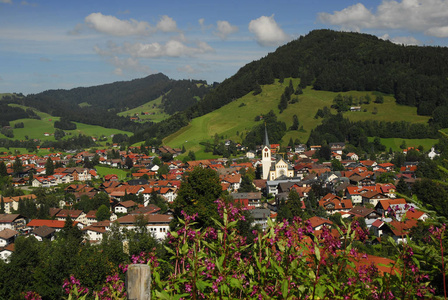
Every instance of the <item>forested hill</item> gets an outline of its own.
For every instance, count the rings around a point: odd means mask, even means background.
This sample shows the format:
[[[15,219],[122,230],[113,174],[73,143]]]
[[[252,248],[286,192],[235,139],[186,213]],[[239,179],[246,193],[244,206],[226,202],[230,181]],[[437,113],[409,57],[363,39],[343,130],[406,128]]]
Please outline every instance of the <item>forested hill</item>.
[[[300,78],[302,87],[311,85],[314,89],[338,92],[353,90],[366,91],[377,91],[394,95],[398,104],[417,106],[419,114],[433,116],[435,121],[440,122],[442,127],[448,127],[448,120],[444,121],[444,117],[448,111],[448,48],[438,47],[404,46],[380,39],[375,36],[365,34],[324,30],[316,30],[300,38],[280,47],[276,51],[257,61],[250,63],[243,67],[233,76],[222,83],[200,102],[183,113],[167,120],[148,130],[138,132],[134,137],[134,141],[156,136],[160,138],[176,131],[187,124],[192,118],[206,114],[252,91],[257,90],[258,86],[273,83],[275,78],[280,79],[289,77]]]
[[[32,107],[55,116],[65,117],[70,120],[88,124],[131,131],[143,128],[149,124],[140,124],[132,122],[128,118],[116,116],[117,112],[134,108],[157,98],[163,96],[162,106],[165,112],[171,115],[178,111],[184,110],[197,103],[211,88],[205,81],[183,80],[173,80],[160,73],[143,78],[89,87],[80,87],[69,90],[50,90],[37,94],[33,94],[15,101],[21,104]]]

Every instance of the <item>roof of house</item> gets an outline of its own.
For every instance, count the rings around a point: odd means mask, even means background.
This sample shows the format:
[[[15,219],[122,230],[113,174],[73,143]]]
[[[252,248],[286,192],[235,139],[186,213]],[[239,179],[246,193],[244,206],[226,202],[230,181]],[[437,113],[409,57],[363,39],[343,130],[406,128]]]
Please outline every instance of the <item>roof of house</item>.
[[[56,217],[61,218],[67,218],[65,217],[70,216],[72,218],[78,218],[84,212],[81,210],[73,210],[63,209],[58,213],[57,213]]]
[[[348,212],[351,214],[355,216],[364,217],[364,218],[370,214],[372,213],[376,213],[376,211],[374,209],[368,208],[361,206],[355,206]]]
[[[171,215],[155,214],[151,215],[145,215],[143,216],[147,219],[148,225],[155,224],[166,224],[170,223],[173,218]],[[127,225],[125,224],[131,225],[135,224],[136,220],[139,215],[127,215],[117,219],[116,221],[122,225]]]
[[[128,201],[124,201],[117,204],[116,206],[122,206],[126,208],[128,208],[133,207],[138,205],[137,203],[131,200],[126,200]]]
[[[320,226],[325,224],[328,225],[332,225],[333,223],[333,222],[327,219],[321,217],[315,216],[312,217],[308,219],[308,220],[313,228],[313,229]]]
[[[19,214],[0,214],[0,223],[11,223],[15,221],[15,220],[19,218],[23,218],[23,216]]]
[[[54,233],[55,231],[55,229],[47,226],[45,225],[38,227],[32,231],[33,234],[41,237],[44,238]]]
[[[61,229],[64,227],[65,221],[53,220],[34,219],[27,224],[28,227],[40,227],[45,225],[46,226],[53,228]]]
[[[6,240],[11,238],[18,234],[18,232],[14,230],[7,228],[0,231],[0,238]]]

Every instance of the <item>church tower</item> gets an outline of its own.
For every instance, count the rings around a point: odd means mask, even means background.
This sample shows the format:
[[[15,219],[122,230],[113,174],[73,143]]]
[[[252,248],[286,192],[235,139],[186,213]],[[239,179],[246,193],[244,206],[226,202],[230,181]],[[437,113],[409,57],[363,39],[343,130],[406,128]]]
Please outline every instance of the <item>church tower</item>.
[[[271,166],[271,151],[269,142],[268,137],[266,125],[265,126],[265,137],[264,146],[262,150],[262,165],[263,179],[268,179],[269,181],[269,173]]]

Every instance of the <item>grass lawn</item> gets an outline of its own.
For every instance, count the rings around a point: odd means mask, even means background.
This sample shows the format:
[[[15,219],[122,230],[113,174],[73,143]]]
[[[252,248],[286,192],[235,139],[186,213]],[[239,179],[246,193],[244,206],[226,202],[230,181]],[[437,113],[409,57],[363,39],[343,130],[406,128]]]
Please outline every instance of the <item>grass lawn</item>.
[[[420,146],[423,146],[424,151],[428,151],[432,148],[431,147],[438,143],[438,139],[412,139],[392,138],[381,138],[381,143],[386,146],[386,150],[388,151],[391,147],[393,151],[402,151],[401,147],[400,149],[400,144],[401,146],[404,140],[405,142],[407,147],[412,147],[416,148]],[[370,137],[368,138],[369,142],[372,142],[374,138]]]
[[[299,140],[304,143],[308,140],[311,130],[322,122],[322,118],[314,119],[316,112],[326,106],[330,108],[333,100],[339,93],[313,90],[309,87],[304,90],[302,95],[296,96],[292,94],[292,98],[298,97],[298,102],[288,105],[287,109],[280,115],[278,105],[282,94],[290,79],[285,79],[283,83],[276,82],[271,85],[262,86],[262,92],[255,96],[250,93],[206,115],[193,119],[189,125],[164,139],[164,144],[174,147],[185,147],[187,151],[195,151],[199,159],[209,155],[203,152],[203,147],[199,143],[206,140],[211,141],[215,134],[240,143],[251,128],[260,123],[253,120],[258,115],[265,114],[272,110],[277,114],[278,120],[284,121],[289,129],[292,124],[294,115],[298,115],[299,127],[303,126],[303,130],[287,131],[281,143],[287,144],[290,138]],[[385,95],[383,104],[372,103],[376,97],[373,92],[364,92],[352,91],[339,94],[346,95],[351,95],[358,98],[369,94],[372,100],[370,104],[361,105],[363,112],[347,112],[343,115],[353,121],[373,119],[383,121],[406,121],[416,123],[424,123],[428,121],[429,117],[417,115],[415,107],[402,106],[395,103],[393,97]],[[291,79],[294,87],[298,85],[300,79]],[[372,113],[376,106],[376,115]],[[337,112],[332,109],[332,114]]]
[[[12,148],[12,147],[8,149],[3,147],[0,147],[0,155],[7,154],[13,154],[11,155],[20,154],[29,154],[30,152],[25,148]],[[40,150],[40,149],[36,152],[31,152],[39,156],[43,156],[47,155],[51,153],[55,153],[57,151]]]
[[[160,97],[154,100],[148,102],[138,107],[118,113],[119,116],[126,116],[130,117],[137,114],[140,119],[144,121],[151,121],[157,123],[166,119],[170,116],[164,112],[162,108],[160,108],[162,97],[161,95]],[[150,115],[142,115],[142,112],[150,113]]]
[[[130,172],[127,170],[120,169],[114,168],[110,168],[106,166],[100,166],[98,165],[94,168],[96,169],[98,174],[102,177],[109,174],[115,174],[118,176],[119,180],[123,180],[126,179],[126,175]]]
[[[45,136],[44,133],[54,133],[55,129],[54,126],[54,122],[60,120],[60,118],[33,109],[41,118],[40,120],[34,119],[21,119],[9,122],[13,129],[14,137],[10,140],[26,140],[26,136],[30,139],[39,139],[43,141],[50,140],[54,140],[54,136]],[[77,129],[64,131],[68,134],[67,138],[71,136],[81,134],[98,138],[102,136],[107,137],[107,142],[112,143],[112,139],[111,136],[119,133],[131,136],[131,132],[124,131],[116,129],[105,128],[100,126],[91,125],[75,122],[77,126]],[[14,128],[15,123],[24,122],[24,128]],[[25,109],[30,108],[25,106],[14,104],[9,104],[12,106],[16,106]],[[5,137],[4,135],[0,134],[0,137]]]

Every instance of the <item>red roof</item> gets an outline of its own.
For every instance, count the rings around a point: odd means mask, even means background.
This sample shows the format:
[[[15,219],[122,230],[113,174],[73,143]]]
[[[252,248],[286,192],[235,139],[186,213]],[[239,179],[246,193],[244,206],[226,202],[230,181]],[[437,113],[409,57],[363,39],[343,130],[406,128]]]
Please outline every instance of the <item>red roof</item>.
[[[45,225],[46,226],[53,228],[57,228],[61,229],[64,227],[65,221],[51,220],[37,219],[33,219],[26,225],[29,227],[40,227]]]
[[[308,219],[308,220],[311,224],[312,227],[315,228],[322,225],[326,224],[328,225],[332,225],[333,223],[333,222],[327,219],[316,216],[314,216]]]

